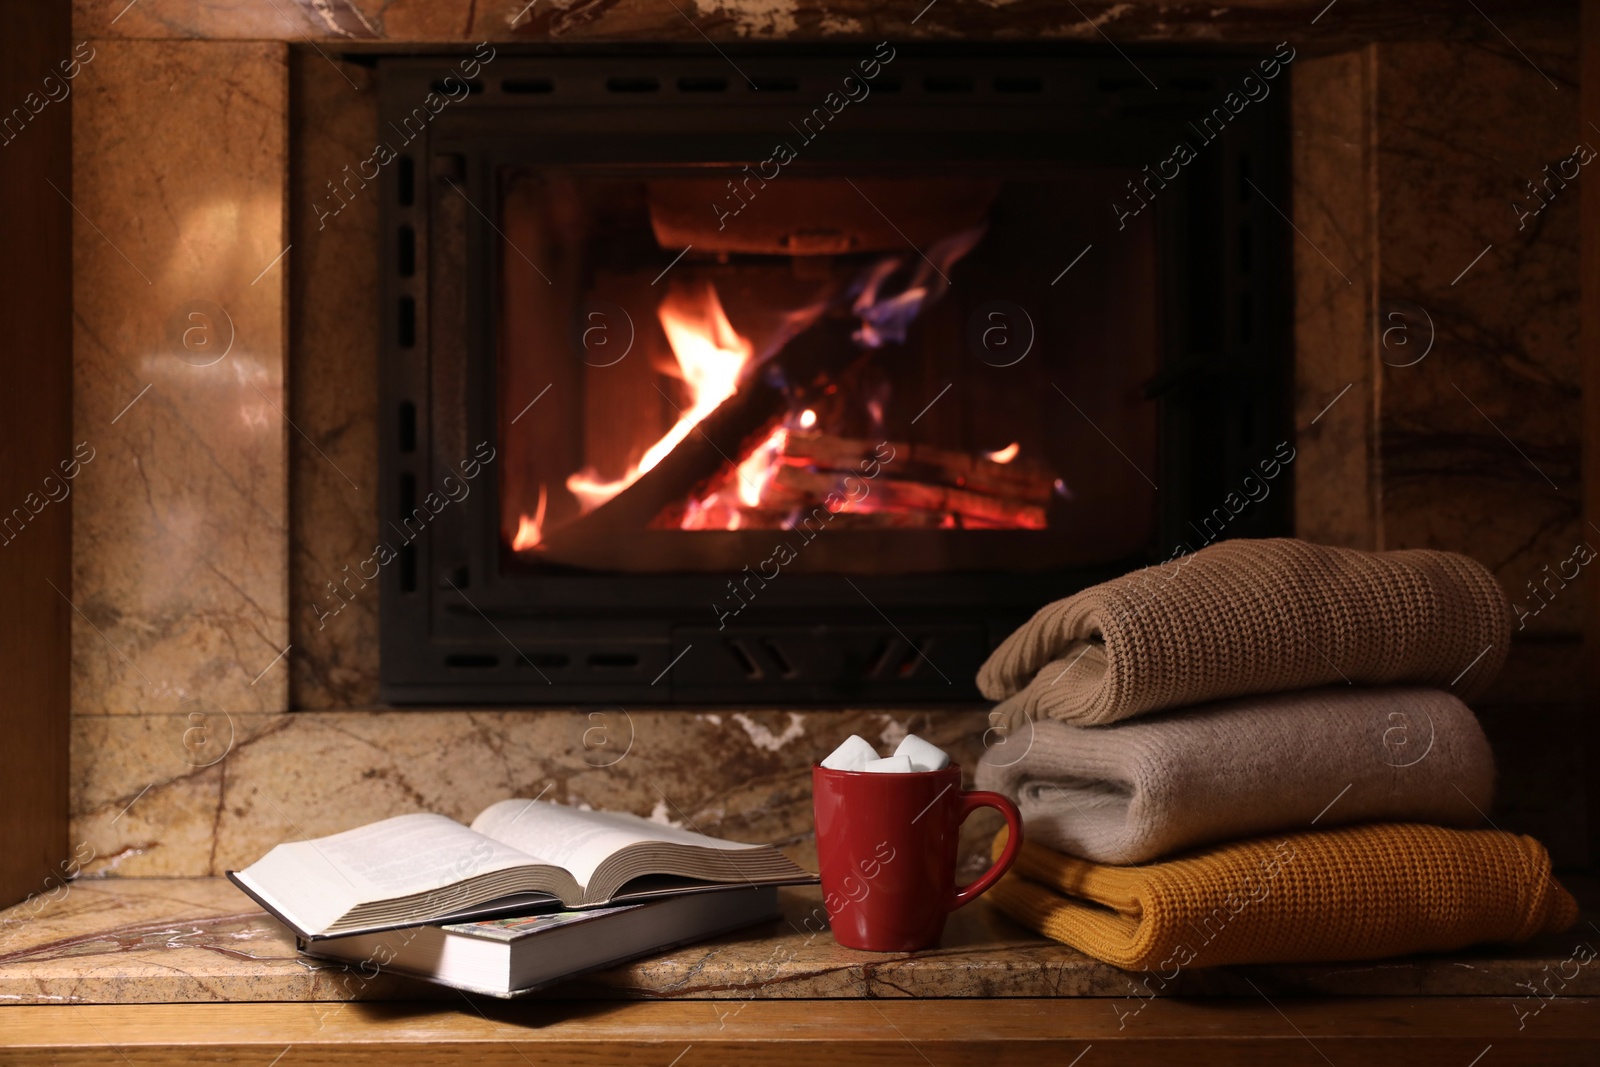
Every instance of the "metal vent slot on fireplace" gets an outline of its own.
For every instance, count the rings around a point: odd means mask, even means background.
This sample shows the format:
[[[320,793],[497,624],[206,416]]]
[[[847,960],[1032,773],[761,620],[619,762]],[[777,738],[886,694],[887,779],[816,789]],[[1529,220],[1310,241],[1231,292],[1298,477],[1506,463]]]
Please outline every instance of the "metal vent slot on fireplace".
[[[987,631],[982,626],[923,628],[908,639],[887,626],[855,625],[818,627],[684,628],[674,631],[674,647],[690,649],[671,669],[674,691],[695,695],[688,698],[720,702],[736,692],[794,693],[801,697],[810,692],[842,693],[870,702],[956,700],[956,678],[971,679],[990,646]]]

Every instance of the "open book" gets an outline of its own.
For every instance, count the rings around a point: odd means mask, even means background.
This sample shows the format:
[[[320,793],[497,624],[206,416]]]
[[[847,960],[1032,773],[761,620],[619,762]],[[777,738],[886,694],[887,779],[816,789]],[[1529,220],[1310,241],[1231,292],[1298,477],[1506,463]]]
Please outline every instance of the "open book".
[[[307,940],[530,909],[556,902],[578,908],[730,886],[797,884],[816,880],[772,846],[728,842],[625,814],[587,811],[535,800],[511,799],[489,806],[468,827],[436,813],[398,816],[324,838],[278,844],[253,865],[228,876],[251,897]]]

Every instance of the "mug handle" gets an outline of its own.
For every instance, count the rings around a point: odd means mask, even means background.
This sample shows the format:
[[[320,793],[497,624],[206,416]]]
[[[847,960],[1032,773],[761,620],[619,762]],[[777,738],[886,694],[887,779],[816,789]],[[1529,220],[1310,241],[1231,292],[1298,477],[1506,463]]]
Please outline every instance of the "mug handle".
[[[956,889],[949,910],[953,911],[967,904],[987,890],[1010,868],[1022,843],[1022,825],[1019,811],[1009,799],[998,793],[983,791],[971,791],[960,793],[961,806],[957,821],[957,827],[975,810],[985,807],[995,808],[1004,816],[1008,827],[1008,838],[1001,855],[979,878],[965,886]]]

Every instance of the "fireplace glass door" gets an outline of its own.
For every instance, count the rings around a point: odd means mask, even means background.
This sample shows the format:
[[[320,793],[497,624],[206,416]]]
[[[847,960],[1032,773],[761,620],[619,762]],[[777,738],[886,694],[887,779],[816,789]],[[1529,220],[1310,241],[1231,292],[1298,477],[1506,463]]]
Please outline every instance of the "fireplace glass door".
[[[1173,552],[1289,430],[1286,115],[1279,92],[1231,118],[1207,120],[1250,59],[1140,56],[1137,76],[1122,57],[1076,49],[912,49],[887,46],[727,55],[499,55],[464,84],[448,62],[415,57],[379,60],[383,130],[403,135],[380,179],[384,217],[383,531],[396,557],[382,573],[383,697],[397,703],[901,705],[975,700],[974,672],[993,646],[1043,603]],[[1228,536],[1261,536],[1287,528],[1284,488],[1227,523]]]

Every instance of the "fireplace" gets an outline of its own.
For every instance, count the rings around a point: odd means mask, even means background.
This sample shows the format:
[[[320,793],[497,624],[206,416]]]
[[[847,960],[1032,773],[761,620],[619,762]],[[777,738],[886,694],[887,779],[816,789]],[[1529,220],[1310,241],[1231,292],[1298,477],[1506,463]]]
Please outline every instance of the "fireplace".
[[[975,669],[995,643],[1044,601],[1219,534],[1205,522],[1288,429],[1289,336],[1285,84],[1260,69],[1244,96],[1237,84],[1251,57],[1117,58],[1088,53],[920,51],[884,46],[708,58],[636,54],[380,59],[382,145],[366,169],[329,191],[329,209],[373,180],[382,198],[385,295],[380,573],[383,697],[393,702],[898,704],[971,700]],[[1227,516],[1225,537],[1287,532],[1287,491]]]

